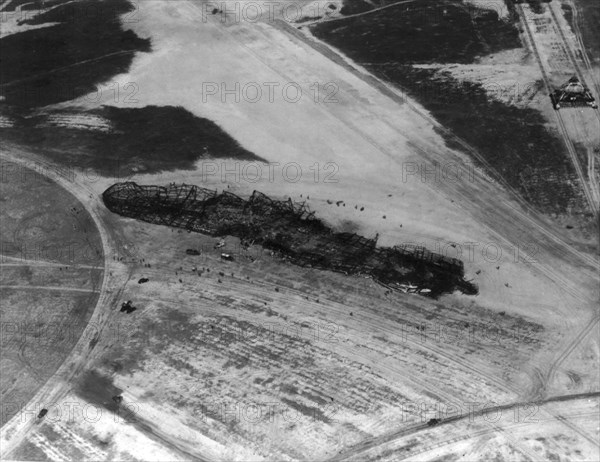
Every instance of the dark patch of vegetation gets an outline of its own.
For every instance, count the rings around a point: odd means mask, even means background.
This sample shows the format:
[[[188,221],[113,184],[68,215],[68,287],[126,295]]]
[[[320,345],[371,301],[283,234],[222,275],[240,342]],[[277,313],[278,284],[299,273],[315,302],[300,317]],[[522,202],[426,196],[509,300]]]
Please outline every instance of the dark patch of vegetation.
[[[282,403],[287,404],[291,408],[303,415],[312,419],[326,423],[330,423],[331,419],[319,408],[315,407],[310,407],[292,400],[282,397],[281,399]]]
[[[434,77],[434,70],[418,70],[408,66],[385,67],[386,77],[408,89],[408,93],[420,101],[434,116],[441,123],[461,138],[467,140],[501,176],[509,185],[517,189],[530,203],[546,211],[563,212],[583,207],[573,166],[565,154],[562,140],[545,127],[545,121],[540,113],[533,109],[511,106],[489,99],[481,85],[467,82],[460,82],[449,76]],[[453,139],[447,139],[450,145]]]
[[[316,36],[332,44],[377,75],[399,86],[424,106],[443,125],[475,148],[509,185],[517,190],[533,205],[546,212],[554,213],[584,210],[577,178],[559,137],[547,129],[545,120],[538,111],[526,108],[522,109],[491,99],[480,84],[459,81],[448,75],[442,75],[430,69],[417,69],[411,64],[426,63],[472,63],[476,57],[521,46],[517,29],[512,21],[499,20],[496,12],[463,7],[455,2],[436,2],[425,5],[414,4],[402,5],[360,17],[312,26]],[[449,146],[462,149],[453,137],[445,134]],[[510,5],[510,14],[514,16],[514,6]]]
[[[363,0],[345,0],[341,9],[340,12],[343,15],[350,15],[365,12],[374,9],[372,5]]]
[[[542,5],[543,2],[540,0],[530,0],[526,3],[528,3],[532,11],[536,14],[541,14],[544,12],[544,8]]]
[[[121,395],[123,390],[115,386],[111,378],[100,374],[95,370],[90,370],[85,372],[76,384],[75,389],[76,394],[90,403],[104,408],[112,412],[117,412],[120,405],[111,398],[114,396]]]
[[[150,41],[138,37],[130,30],[123,30],[119,17],[134,8],[127,0],[106,0],[99,2],[92,0],[84,0],[60,5],[31,19],[24,19],[22,23],[31,25],[58,22],[58,25],[27,31],[5,37],[0,40],[2,52],[2,65],[0,69],[0,85],[6,104],[22,107],[37,107],[70,100],[94,91],[96,84],[106,81],[114,75],[127,71],[135,51],[150,51]]]
[[[570,25],[571,29],[575,29],[573,27],[573,11],[570,5],[566,4],[562,4],[561,6],[563,13],[564,16],[569,25]]]
[[[340,21],[318,23],[313,28],[313,34],[343,50],[355,61],[412,63],[437,62],[449,62],[470,63],[475,57],[508,48],[520,46],[518,30],[513,23],[499,19],[496,12],[489,10],[475,10],[460,3],[436,1],[425,5],[417,3],[392,7],[363,16],[353,17]]]
[[[21,7],[21,11],[34,10],[40,10],[45,8],[49,8],[63,3],[66,3],[71,0],[12,0],[5,5],[2,9],[2,13],[8,17],[13,16],[6,13],[8,13],[16,11],[18,7]],[[20,19],[24,19],[27,18],[27,14],[23,14],[20,16],[16,16]]]
[[[133,173],[151,173],[179,169],[192,169],[200,158],[233,158],[245,160],[263,160],[243,148],[212,121],[197,117],[181,107],[166,106],[162,107],[148,106],[141,108],[121,108],[105,106],[87,113],[100,116],[108,120],[114,128],[109,133],[73,128],[49,126],[44,115],[21,119],[16,127],[0,130],[4,137],[19,143],[26,144],[61,163],[67,162],[80,168],[89,168],[107,176],[125,177]],[[61,114],[55,111],[53,115]]]
[[[600,64],[600,27],[597,26],[600,24],[600,3],[596,0],[575,0],[575,4],[579,7],[579,12],[580,26],[583,42],[587,52],[589,53],[591,59],[596,65]]]

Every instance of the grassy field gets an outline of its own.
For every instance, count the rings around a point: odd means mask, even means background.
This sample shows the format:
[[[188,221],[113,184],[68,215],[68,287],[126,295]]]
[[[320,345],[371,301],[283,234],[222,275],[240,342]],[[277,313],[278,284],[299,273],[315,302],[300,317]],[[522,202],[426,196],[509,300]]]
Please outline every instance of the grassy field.
[[[595,65],[600,65],[600,29],[598,25],[600,22],[600,3],[593,0],[575,0],[575,4],[580,8],[580,13],[581,29],[584,44],[592,60]]]
[[[48,23],[58,23],[51,26],[10,35],[0,40],[3,61],[0,73],[0,85],[6,104],[26,108],[37,107],[70,100],[94,91],[96,84],[106,81],[111,77],[128,69],[135,51],[150,51],[150,42],[137,37],[131,30],[124,30],[118,18],[132,10],[133,6],[125,0],[106,0],[100,3],[89,0],[75,2],[63,2],[55,8],[29,19],[24,18],[23,23],[27,25],[38,25]]]
[[[103,260],[102,250],[98,232],[92,219],[75,198],[48,178],[35,171],[11,164],[3,163],[3,171],[7,175],[0,184],[2,203],[0,210],[2,255],[22,261],[45,262],[53,262],[67,265],[72,264],[101,265]]]
[[[99,234],[91,218],[76,199],[55,183],[31,170],[20,168],[9,175],[4,175],[0,184],[0,233],[2,244],[0,259],[0,286],[2,329],[2,347],[0,351],[0,392],[6,411],[2,413],[0,424],[4,424],[18,408],[24,405],[57,369],[78,340],[89,319],[97,301],[103,273],[103,253]],[[2,164],[4,174],[9,170],[7,164]]]
[[[141,108],[119,108],[111,106],[105,106],[87,112],[71,111],[55,111],[50,115],[55,118],[62,116],[98,116],[111,127],[109,131],[99,132],[92,127],[84,128],[75,124],[56,126],[48,122],[46,116],[21,118],[15,127],[0,129],[1,136],[27,146],[63,165],[74,165],[82,169],[90,169],[106,176],[126,177],[133,173],[155,173],[180,169],[191,169],[199,159],[231,158],[243,160],[263,160],[242,147],[216,124],[208,119],[195,116],[181,107],[167,106],[148,106]]]
[[[530,203],[545,213],[585,214],[580,185],[558,134],[549,128],[541,114],[533,108],[519,108],[491,99],[480,84],[459,80],[450,75],[436,72],[435,67],[450,63],[473,63],[479,57],[522,46],[514,18],[500,21],[495,12],[462,7],[459,3],[436,2],[421,6],[403,5],[359,17],[315,25],[312,30],[316,36],[335,46],[378,76],[402,88],[425,107],[437,120],[475,148],[509,185],[514,188]],[[434,64],[433,68],[417,68],[418,64]],[[461,148],[448,139],[450,146]]]
[[[434,1],[424,5],[417,3],[392,7],[366,15],[329,23],[323,22],[314,26],[313,30],[316,35],[341,49],[358,62],[389,62],[406,64],[410,63],[447,62],[469,63],[477,56],[492,53],[503,49],[520,46],[517,29],[512,22],[500,20],[494,11],[469,9],[459,2],[448,2]]]

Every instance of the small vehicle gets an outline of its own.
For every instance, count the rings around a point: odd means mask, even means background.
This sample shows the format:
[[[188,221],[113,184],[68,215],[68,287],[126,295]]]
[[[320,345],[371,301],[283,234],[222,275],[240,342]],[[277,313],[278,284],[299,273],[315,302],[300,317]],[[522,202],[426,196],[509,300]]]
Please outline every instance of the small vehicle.
[[[37,417],[39,418],[37,419],[40,419],[44,417],[48,412],[48,409],[44,409],[46,408],[43,409],[39,412]]]
[[[431,427],[438,425],[440,423],[441,419],[433,418],[427,422],[427,424],[430,428]]]
[[[232,255],[224,253],[221,254],[221,259],[228,261],[234,261],[234,257]]]

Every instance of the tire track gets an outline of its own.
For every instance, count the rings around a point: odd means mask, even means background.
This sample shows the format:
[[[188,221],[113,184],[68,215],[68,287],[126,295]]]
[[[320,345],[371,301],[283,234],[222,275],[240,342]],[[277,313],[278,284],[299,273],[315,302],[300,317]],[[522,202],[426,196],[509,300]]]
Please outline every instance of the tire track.
[[[401,438],[421,432],[430,428],[425,422],[424,424],[416,425],[381,436],[335,456],[325,460],[328,462],[337,462],[347,460],[365,453],[376,448],[395,441]],[[518,402],[489,408],[464,415],[459,415],[447,418],[438,423],[436,428],[476,417],[484,417],[491,413],[501,412],[520,408],[533,404],[528,402]],[[562,402],[590,398],[595,398],[600,397],[600,392],[592,392],[572,395],[564,395],[548,398],[535,404],[541,405],[549,403]],[[404,457],[410,457],[417,454],[458,441],[489,433],[494,431],[493,427],[473,434],[467,434],[444,441],[420,450],[414,453],[408,454]],[[515,423],[515,426],[523,425],[523,422]]]
[[[283,21],[274,21],[274,26],[303,42],[339,65],[345,68],[358,78],[381,91],[384,95],[401,104],[406,104],[417,114],[460,145],[463,149],[484,166],[492,175],[507,191],[511,200],[515,201],[523,210],[517,208],[501,199],[506,217],[515,215],[518,222],[526,223],[543,236],[535,241],[545,244],[552,243],[557,246],[547,248],[561,251],[574,256],[586,265],[596,270],[599,263],[597,259],[578,250],[553,231],[549,230],[540,224],[540,214],[524,201],[516,190],[505,182],[499,174],[474,148],[441,125],[433,118],[419,108],[403,94],[399,93],[397,89],[384,82],[356,64],[351,62],[340,52],[312,36],[310,38]],[[489,189],[484,178],[474,174],[473,183],[477,182],[478,189],[471,195],[462,195],[468,204],[481,208],[485,201],[479,197],[481,189],[485,190]],[[420,152],[426,160],[443,165],[449,161],[448,153],[441,154],[434,151],[421,148]],[[463,169],[463,173],[468,170],[464,167],[462,159],[456,157],[451,160]],[[459,194],[457,188],[448,188],[449,184],[443,184],[447,189],[447,194]],[[464,206],[464,210],[468,213],[473,212]],[[472,188],[476,185],[466,185]],[[496,195],[495,201],[499,201]],[[352,129],[358,130],[357,126]]]
[[[584,173],[580,163],[574,146],[559,110],[555,110],[554,113],[564,142],[579,179],[590,210],[597,216],[599,211],[599,205],[596,201],[590,187],[589,182]],[[552,93],[553,87],[550,80],[537,46],[522,4],[514,4],[525,30],[527,36],[529,40],[530,46],[538,63],[548,94]],[[561,45],[568,56],[573,59],[571,52],[566,45],[564,36],[562,30],[556,21],[552,8],[550,8],[554,22],[555,27],[559,30],[559,34],[564,42]],[[572,63],[581,75],[579,68],[576,63],[572,61]]]
[[[38,391],[23,408],[34,408],[41,403],[49,403],[57,401],[68,392],[69,384],[74,377],[82,370],[94,349],[95,345],[90,343],[89,339],[93,337],[98,325],[100,333],[105,329],[114,300],[121,294],[125,286],[115,293],[108,289],[111,268],[107,256],[110,251],[114,248],[112,239],[104,227],[103,222],[96,210],[88,205],[83,198],[87,198],[90,192],[82,193],[83,186],[71,183],[60,177],[53,180],[80,201],[92,218],[100,236],[104,260],[104,268],[101,286],[101,292],[87,326],[82,332],[78,341],[56,372]],[[23,422],[20,415],[17,414],[0,428],[0,438],[1,444],[0,455],[4,460],[21,443],[31,428],[36,424],[36,420],[27,420]],[[1,154],[2,158],[27,167],[30,154],[12,146],[6,146]]]
[[[418,450],[411,451],[407,454],[401,455],[399,460],[406,460],[407,458],[416,456],[424,453],[460,442],[492,434],[498,432],[497,426],[492,425],[492,428],[479,430],[471,433],[466,432],[464,435],[446,439],[431,445],[428,445]],[[500,432],[506,436],[507,430],[516,429],[529,424],[516,422],[511,425],[507,425]],[[519,446],[514,448],[521,451],[530,457],[531,461],[535,461],[540,460],[538,456],[532,457],[534,455],[529,451]],[[582,413],[567,416],[570,418],[590,417],[596,415],[592,413]],[[512,440],[518,446],[518,441],[513,438],[507,438]]]
[[[99,292],[99,290],[91,288],[89,289],[74,287],[50,286],[19,285],[0,285],[0,290],[6,289],[15,290],[39,290],[58,291],[75,292],[90,293]]]
[[[237,299],[241,304],[247,299],[250,292],[271,301],[283,305],[289,301],[290,294],[298,298],[298,303],[305,306],[310,306],[312,311],[321,311],[326,307],[328,311],[333,310],[341,314],[347,312],[349,306],[321,297],[319,303],[305,300],[306,294],[301,291],[287,286],[279,292],[275,292],[276,284],[263,281],[253,280],[250,288],[245,280],[234,278],[227,278],[227,286],[228,296]],[[485,379],[491,385],[508,394],[519,396],[522,392],[509,386],[503,381],[489,372],[482,369],[486,363],[480,364],[480,368],[475,367],[472,362],[465,361],[447,352],[443,348],[424,343],[410,336],[402,339],[417,349],[425,351],[456,365],[460,369],[471,374],[477,378]],[[395,338],[399,336],[398,329],[389,326],[389,322],[372,313],[363,310],[355,315],[375,332],[381,332]],[[203,278],[202,283],[205,289],[212,293],[222,293],[224,285],[208,278]],[[416,384],[439,396],[439,390],[431,387],[419,379]],[[159,277],[165,275],[161,269],[146,273]],[[446,394],[444,398],[451,402],[456,397]],[[171,267],[170,271],[175,271],[175,267]],[[370,359],[365,357],[367,364]],[[412,376],[410,380],[417,381]]]
[[[441,192],[435,188],[431,190],[436,192],[463,199],[463,204],[471,204],[478,210],[485,210],[488,205],[484,197],[480,197],[481,189],[485,190],[486,186],[483,179],[475,174],[473,184],[467,184],[467,191],[460,191],[457,186],[447,184],[453,182],[444,182],[445,192]],[[565,291],[585,304],[588,300],[551,266],[538,264],[536,268]],[[394,156],[388,153],[386,149],[365,133],[358,127],[336,117],[321,106],[322,113],[327,117],[333,117],[347,126],[382,153],[395,160]],[[423,158],[430,160],[441,165],[448,161],[448,156],[437,152],[437,148],[432,149],[414,144]],[[544,228],[526,215],[510,205],[502,202],[508,212],[506,215],[516,214],[526,222],[532,225],[546,236],[554,236]],[[233,40],[257,60],[284,79],[290,80],[290,78],[271,66],[255,52],[229,33]],[[579,256],[594,266],[598,265],[597,261],[590,257],[579,252],[560,238],[555,237],[554,241],[565,246],[566,250]],[[510,247],[514,247],[512,242],[497,232],[491,224],[478,220],[488,231]],[[302,37],[305,42],[312,46],[307,38],[284,21],[276,20],[275,23],[283,27],[285,31],[293,31],[292,35]],[[425,116],[413,106],[410,106],[436,127],[440,125],[430,117]],[[473,211],[463,205],[463,209],[469,214]],[[399,130],[386,121],[387,126],[395,130]],[[460,166],[464,168],[460,159],[456,159]],[[471,192],[468,188],[477,188],[476,192]],[[544,239],[537,239],[536,242],[544,243]],[[356,74],[356,69],[351,70]],[[447,133],[452,133],[444,128]],[[465,174],[469,173],[464,169]]]
[[[586,49],[585,45],[583,41],[583,36],[582,32],[580,28],[580,20],[579,9],[573,1],[570,0],[566,3],[570,6],[573,15],[573,19],[574,33],[580,47],[583,60],[593,82],[595,89],[597,97],[600,97],[600,86],[595,76],[594,70],[588,55]]]

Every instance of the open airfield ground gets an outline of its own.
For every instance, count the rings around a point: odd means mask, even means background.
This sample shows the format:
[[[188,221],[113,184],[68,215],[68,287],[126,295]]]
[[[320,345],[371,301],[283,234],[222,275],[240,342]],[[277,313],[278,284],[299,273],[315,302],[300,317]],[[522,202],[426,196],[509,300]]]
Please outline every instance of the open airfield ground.
[[[405,40],[385,24],[385,15],[419,2],[280,2],[271,9],[259,4],[260,19],[253,19],[250,3],[148,0],[124,9],[119,1],[107,1],[119,19],[122,40],[101,45],[108,77],[92,82],[88,73],[68,74],[102,58],[81,52],[77,62],[62,62],[61,72],[73,82],[73,94],[19,101],[26,77],[53,86],[51,65],[2,75],[5,106],[0,114],[2,252],[0,284],[2,315],[0,454],[3,460],[587,460],[600,460],[598,201],[598,111],[587,107],[552,110],[545,86],[557,86],[576,73],[598,97],[598,60],[583,47],[578,3],[553,1],[541,6],[465,3],[486,24],[489,9],[515,27],[501,26],[509,42],[493,42],[477,28],[461,42],[452,42],[443,56],[396,56],[392,68],[377,60],[378,40]],[[145,185],[191,184],[248,197],[256,189],[273,198],[303,202],[333,229],[378,239],[379,246],[418,245],[463,261],[466,278],[478,286],[478,295],[448,294],[435,299],[388,289],[367,278],[295,266],[266,248],[139,221],[111,213],[102,202],[102,192],[122,180]],[[402,74],[455,89],[457,84],[477,85],[469,112],[486,120],[475,130],[460,132],[456,100],[442,103],[399,79]],[[372,61],[326,37],[329,27],[340,28],[339,34],[362,33]],[[12,20],[14,13],[1,26],[16,48],[21,34],[37,34],[45,28]],[[512,133],[500,117],[494,133],[492,107],[540,139]],[[435,15],[427,24],[440,42],[454,30]],[[35,19],[37,3],[2,2],[2,12],[28,8]],[[499,158],[477,133],[485,129],[507,158]],[[85,33],[68,21],[58,26],[69,39]],[[130,313],[119,310],[128,299],[137,310]],[[461,20],[462,9],[453,4],[447,10]],[[126,53],[130,61],[113,61],[114,53]],[[364,23],[371,15],[382,15],[381,23]],[[549,147],[535,159],[535,145]],[[62,1],[48,6],[60,11]]]

